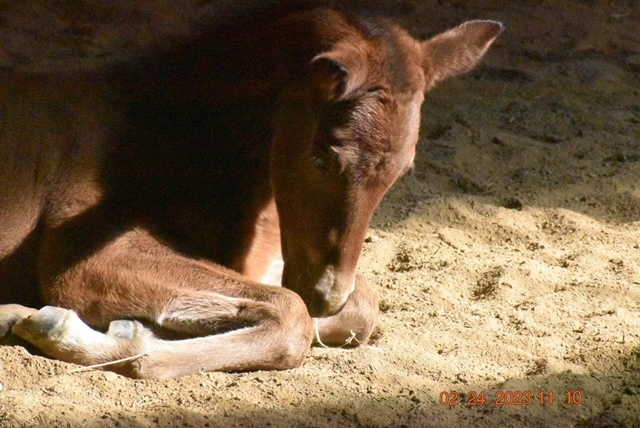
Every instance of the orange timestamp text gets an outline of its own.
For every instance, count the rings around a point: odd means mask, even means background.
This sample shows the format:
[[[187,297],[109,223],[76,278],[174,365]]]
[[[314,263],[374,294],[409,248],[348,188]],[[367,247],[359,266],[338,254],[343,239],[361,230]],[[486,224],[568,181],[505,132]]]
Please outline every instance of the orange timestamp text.
[[[496,406],[526,406],[537,405],[550,406],[560,402],[571,405],[582,405],[584,398],[584,393],[580,390],[570,390],[563,394],[557,394],[553,391],[540,391],[536,392],[523,390],[524,391],[498,390],[492,394],[484,391],[470,391],[465,393],[456,391],[441,391],[439,398],[439,403],[443,406],[447,406],[452,407],[461,405],[471,407],[492,404]]]

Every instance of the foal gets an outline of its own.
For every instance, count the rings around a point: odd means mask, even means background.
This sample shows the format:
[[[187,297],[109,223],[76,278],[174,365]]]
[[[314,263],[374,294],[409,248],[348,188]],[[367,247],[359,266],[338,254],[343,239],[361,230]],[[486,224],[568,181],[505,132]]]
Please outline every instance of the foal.
[[[314,335],[314,316],[320,339],[327,344],[366,343],[377,319],[377,299],[356,268],[372,213],[390,187],[413,165],[424,94],[443,80],[473,69],[502,29],[493,21],[470,21],[421,43],[392,22],[321,7],[248,28],[227,28],[204,35],[139,62],[90,73],[30,74],[4,71],[0,95],[0,303],[0,335],[16,335],[56,358],[88,366],[136,356],[109,368],[132,377],[163,378],[196,372],[294,368],[302,365]],[[282,257],[281,288],[268,285],[270,272]]]

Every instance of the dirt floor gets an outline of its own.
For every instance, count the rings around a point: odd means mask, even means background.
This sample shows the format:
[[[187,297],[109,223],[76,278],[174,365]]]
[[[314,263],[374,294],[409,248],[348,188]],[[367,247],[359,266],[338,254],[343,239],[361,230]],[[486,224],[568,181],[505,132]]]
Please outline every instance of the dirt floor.
[[[415,171],[400,182],[384,200],[371,226],[360,267],[382,299],[379,335],[371,345],[354,350],[313,348],[304,367],[294,371],[235,374],[206,373],[165,381],[138,381],[99,371],[74,372],[75,366],[31,355],[19,347],[1,347],[5,385],[0,394],[0,426],[5,427],[178,427],[289,426],[462,427],[640,427],[640,4],[635,0],[495,1],[413,0],[394,3],[398,18],[418,36],[426,36],[471,18],[498,19],[508,26],[480,69],[468,76],[448,83],[428,95]],[[0,61],[2,65],[75,62],[124,55],[150,41],[187,33],[193,21],[216,13],[209,2],[192,2],[192,6],[179,8],[172,2],[117,2],[111,9],[86,0],[77,10],[63,5],[46,9],[37,2],[17,2],[0,14]]]

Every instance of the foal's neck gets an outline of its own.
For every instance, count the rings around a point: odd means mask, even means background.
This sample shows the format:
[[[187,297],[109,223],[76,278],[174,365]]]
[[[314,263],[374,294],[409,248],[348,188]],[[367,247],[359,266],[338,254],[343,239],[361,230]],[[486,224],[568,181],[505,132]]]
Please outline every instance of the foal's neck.
[[[256,277],[264,270],[259,258],[270,259],[279,253],[279,232],[270,181],[270,156],[275,117],[283,90],[296,81],[304,81],[312,58],[328,48],[339,39],[346,23],[338,20],[329,31],[325,21],[332,21],[316,13],[304,13],[250,30],[240,28],[204,34],[196,39],[161,54],[144,65],[134,87],[141,88],[142,96],[133,98],[126,131],[135,136],[139,147],[126,146],[112,163],[123,166],[120,182],[135,182],[140,189],[132,199],[151,198],[150,207],[164,206],[164,212],[154,214],[159,220],[155,226],[183,251],[208,258]]]

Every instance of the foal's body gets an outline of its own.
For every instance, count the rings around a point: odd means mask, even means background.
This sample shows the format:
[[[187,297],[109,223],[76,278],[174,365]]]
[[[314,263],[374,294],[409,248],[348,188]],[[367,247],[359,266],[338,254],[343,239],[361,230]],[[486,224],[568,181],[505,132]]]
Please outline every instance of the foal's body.
[[[444,78],[472,68],[499,32],[499,24],[479,21],[430,45],[418,43],[395,25],[325,9],[315,9],[248,30],[228,30],[208,34],[132,66],[90,74],[33,75],[4,72],[0,94],[0,298],[0,318],[0,335],[12,331],[52,356],[81,364],[94,364],[137,355],[142,357],[111,368],[136,377],[168,377],[203,370],[282,369],[301,365],[314,335],[312,316],[320,316],[320,337],[331,344],[366,342],[377,318],[377,299],[355,269],[370,216],[384,194],[412,162],[423,92]],[[284,260],[283,284],[286,288],[264,285],[271,266],[282,256]],[[28,308],[53,305],[38,312]]]

